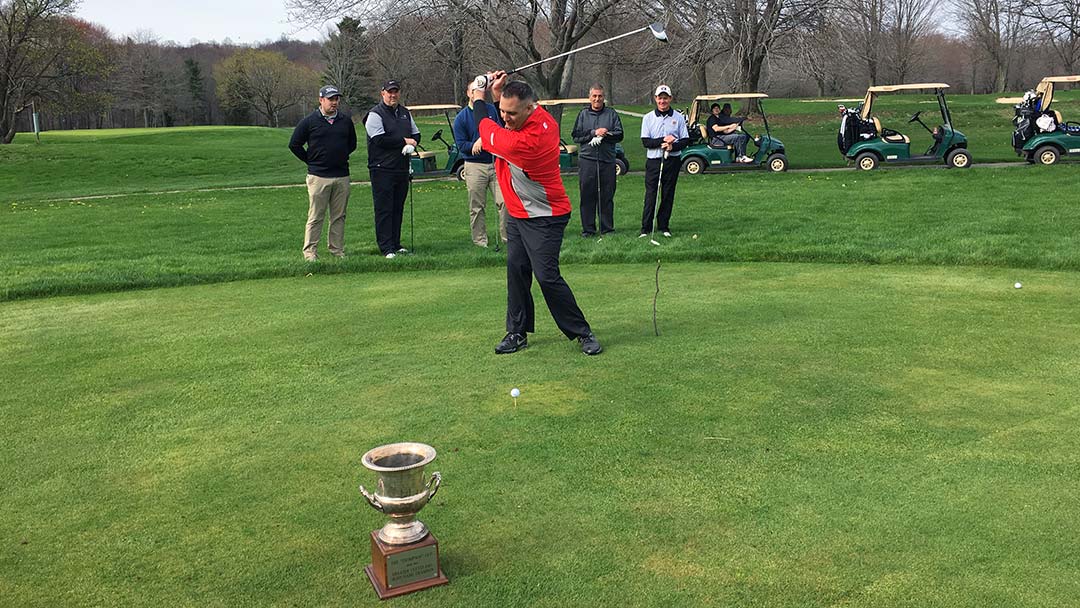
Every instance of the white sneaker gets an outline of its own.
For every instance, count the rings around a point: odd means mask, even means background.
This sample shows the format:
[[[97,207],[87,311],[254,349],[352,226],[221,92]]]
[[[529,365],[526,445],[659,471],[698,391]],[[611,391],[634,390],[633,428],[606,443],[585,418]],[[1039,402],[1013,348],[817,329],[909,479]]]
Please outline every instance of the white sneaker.
[[[665,231],[661,233],[664,237],[668,237],[668,238],[672,237],[672,233],[668,231]]]
[[[643,233],[640,233],[638,238],[644,238],[650,235],[648,234],[650,233],[641,232]]]
[[[409,251],[405,248],[404,247],[400,248],[397,251],[398,254],[407,254],[408,252]]]
[[[386,259],[392,259],[396,257],[396,254],[392,252],[391,253],[387,253],[385,256]]]

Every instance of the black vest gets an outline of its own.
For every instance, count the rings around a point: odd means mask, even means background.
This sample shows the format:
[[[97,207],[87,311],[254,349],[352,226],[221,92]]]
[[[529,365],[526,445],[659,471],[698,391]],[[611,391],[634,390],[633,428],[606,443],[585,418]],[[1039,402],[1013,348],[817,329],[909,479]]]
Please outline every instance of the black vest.
[[[407,108],[401,105],[391,108],[383,103],[379,103],[370,109],[369,114],[373,113],[381,117],[384,133],[381,137],[397,143],[389,148],[373,144],[373,140],[369,135],[367,139],[368,145],[368,169],[379,169],[400,172],[408,172],[409,168],[410,157],[405,156],[401,153],[401,149],[404,145],[403,139],[413,136],[411,115]]]

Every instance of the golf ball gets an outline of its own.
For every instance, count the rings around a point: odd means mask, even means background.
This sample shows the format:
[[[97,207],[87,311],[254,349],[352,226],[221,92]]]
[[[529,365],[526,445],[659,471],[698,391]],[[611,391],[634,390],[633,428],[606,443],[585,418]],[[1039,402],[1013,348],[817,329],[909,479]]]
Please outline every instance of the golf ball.
[[[521,393],[519,389],[517,388],[512,388],[510,392],[511,397],[515,398],[519,397]]]
[[[1022,287],[1022,283],[1018,282],[1017,281],[1014,285],[1014,288],[1019,289],[1023,288]]]

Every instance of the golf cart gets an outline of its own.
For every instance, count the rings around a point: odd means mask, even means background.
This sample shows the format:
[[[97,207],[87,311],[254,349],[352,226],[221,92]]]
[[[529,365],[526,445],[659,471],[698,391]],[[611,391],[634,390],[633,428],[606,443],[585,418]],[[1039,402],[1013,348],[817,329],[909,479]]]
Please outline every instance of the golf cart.
[[[965,136],[958,131],[954,130],[944,91],[949,85],[941,83],[919,83],[869,87],[861,106],[851,109],[841,108],[842,119],[838,139],[838,146],[847,159],[854,160],[858,169],[868,171],[877,168],[881,162],[903,164],[944,162],[950,168],[969,168],[972,161]],[[923,155],[912,155],[910,139],[907,135],[882,126],[880,121],[873,113],[873,103],[881,93],[925,90],[933,90],[941,116],[941,124],[932,129],[925,124],[921,117],[923,111],[916,111],[907,122],[920,124],[932,136],[932,143]]]
[[[566,143],[560,136],[560,168],[564,171],[578,169],[578,157],[579,145],[572,143]],[[537,102],[546,109],[555,106],[578,106],[579,110],[589,105],[591,101],[587,98],[570,98],[562,99],[541,100]],[[629,170],[629,165],[621,144],[616,143],[614,147],[616,171],[616,176],[625,175]]]
[[[1028,91],[1023,98],[1013,99],[1005,98],[996,100],[1000,103],[1015,103],[1013,146],[1017,154],[1024,157],[1028,162],[1043,165],[1051,165],[1057,163],[1061,156],[1080,153],[1080,123],[1064,121],[1060,112],[1051,108],[1054,96],[1055,84],[1072,83],[1080,82],[1080,75],[1046,77],[1039,83],[1034,91]]]
[[[444,135],[444,130],[440,128],[430,137],[430,141],[440,141],[446,148],[448,158],[443,168],[438,167],[436,156],[436,152],[426,150],[420,145],[411,160],[411,164],[414,177],[433,177],[443,175],[455,175],[459,180],[463,180],[464,161],[457,150],[452,133],[452,120],[451,111],[455,116],[461,107],[453,104],[426,105],[410,106],[409,111],[414,114],[421,112],[442,112],[447,120],[448,127]]]
[[[691,144],[682,151],[682,169],[688,174],[700,174],[708,169],[721,168],[757,169],[763,167],[775,172],[787,171],[788,163],[783,143],[772,136],[766,115],[759,101],[769,96],[762,93],[730,93],[717,95],[701,95],[695,98],[687,116]],[[706,122],[710,113],[710,105],[718,100],[758,100],[764,132],[755,136],[749,133],[740,125],[739,130],[750,137],[750,142],[754,143],[758,149],[752,157],[754,162],[744,163],[736,162],[734,145],[726,144],[715,146],[710,144],[711,134],[707,132]]]

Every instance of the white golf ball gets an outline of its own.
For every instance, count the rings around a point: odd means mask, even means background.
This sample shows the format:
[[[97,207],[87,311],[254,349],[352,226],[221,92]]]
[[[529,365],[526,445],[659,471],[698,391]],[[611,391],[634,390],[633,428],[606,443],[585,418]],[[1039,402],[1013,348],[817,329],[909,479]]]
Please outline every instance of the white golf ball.
[[[1022,287],[1022,283],[1018,282],[1017,281],[1014,285],[1014,288],[1019,289],[1023,288]]]
[[[517,388],[512,388],[510,392],[511,397],[515,398],[519,397],[521,393],[519,389]]]

